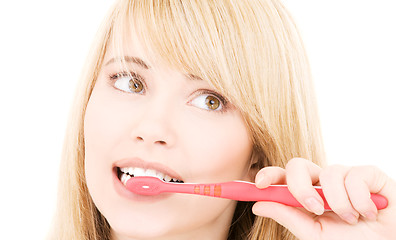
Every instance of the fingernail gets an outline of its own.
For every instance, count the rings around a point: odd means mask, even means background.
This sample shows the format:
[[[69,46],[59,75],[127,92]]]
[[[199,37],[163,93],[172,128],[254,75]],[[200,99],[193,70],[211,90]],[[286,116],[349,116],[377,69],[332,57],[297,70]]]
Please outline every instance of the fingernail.
[[[344,213],[346,214],[342,214],[341,217],[350,224],[356,224],[358,220],[357,216],[353,215],[355,214],[349,213]]]
[[[369,220],[376,220],[376,214],[374,212],[370,211],[367,212],[362,215]]]
[[[256,186],[260,188],[264,188],[268,186],[269,185],[271,184],[269,183],[268,182],[267,178],[263,173],[261,176],[260,174],[257,178],[256,182]]]
[[[317,215],[322,215],[324,211],[324,206],[316,199],[317,198],[311,197],[305,200],[306,207],[307,205],[308,210],[316,214]]]

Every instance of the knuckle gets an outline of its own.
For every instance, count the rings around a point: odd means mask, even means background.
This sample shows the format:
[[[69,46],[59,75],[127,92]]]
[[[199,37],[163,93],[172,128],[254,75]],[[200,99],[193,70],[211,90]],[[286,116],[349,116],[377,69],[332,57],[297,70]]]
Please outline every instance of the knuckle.
[[[355,204],[353,206],[356,211],[360,213],[364,213],[363,214],[368,211],[372,209],[371,206],[367,200],[367,203],[363,203]]]
[[[355,167],[352,167],[348,172],[345,178],[345,185],[348,186],[352,186],[356,184],[360,184],[365,181],[371,181],[375,179],[375,177],[381,174],[375,174],[379,171],[377,167],[373,166],[359,166]]]
[[[313,195],[314,191],[313,193],[314,190],[308,187],[303,187],[299,186],[289,185],[289,190],[296,199],[300,202],[302,202],[307,198]]]
[[[345,178],[344,182],[346,189],[353,189],[356,184],[361,184],[363,183],[363,179],[352,172],[353,173],[348,174]]]
[[[299,165],[304,163],[309,160],[307,160],[303,158],[295,157],[297,158],[293,158],[288,161],[287,165]]]
[[[326,167],[321,171],[320,176],[322,178],[329,178],[333,176],[335,175],[333,174],[337,174],[337,173],[341,167],[340,165],[331,165],[327,167]]]
[[[341,215],[345,213],[351,212],[352,209],[349,204],[345,204],[340,203],[336,204],[330,205],[330,207],[336,214]]]
[[[345,166],[339,165],[330,165],[322,170],[319,175],[319,179],[321,183],[332,182],[337,179],[342,178],[344,178],[345,174],[345,173],[347,170]]]
[[[294,169],[298,169],[305,168],[303,167],[307,164],[308,160],[301,158],[293,158],[289,160],[285,167],[286,171],[290,171]]]
[[[367,166],[355,166],[357,167],[352,167],[348,173],[348,176],[346,177],[357,177],[363,174],[361,173],[363,172],[367,172]]]

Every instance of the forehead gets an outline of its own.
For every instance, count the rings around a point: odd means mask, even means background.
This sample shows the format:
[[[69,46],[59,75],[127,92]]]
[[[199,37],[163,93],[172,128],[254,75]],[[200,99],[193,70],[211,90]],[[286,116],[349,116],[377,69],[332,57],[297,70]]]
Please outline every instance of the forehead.
[[[137,38],[131,41],[125,42],[122,47],[118,49],[114,45],[110,44],[106,53],[106,56],[104,60],[104,67],[114,63],[124,66],[131,64],[138,66],[143,69],[148,70],[155,69],[153,70],[163,69],[167,69],[157,61],[149,60],[147,59],[156,59],[156,56],[147,57],[147,55]],[[197,80],[202,81],[204,80],[200,77],[191,73],[182,73],[185,78],[191,80]]]
[[[138,58],[143,61],[141,63],[146,65],[146,68],[150,68],[151,65],[154,65],[148,60],[150,59],[147,54],[137,36],[137,34],[130,32],[133,30],[126,30],[120,33],[115,33],[113,37],[110,40],[106,49],[105,62],[106,62],[112,59],[115,60],[120,60],[126,56],[133,56]]]

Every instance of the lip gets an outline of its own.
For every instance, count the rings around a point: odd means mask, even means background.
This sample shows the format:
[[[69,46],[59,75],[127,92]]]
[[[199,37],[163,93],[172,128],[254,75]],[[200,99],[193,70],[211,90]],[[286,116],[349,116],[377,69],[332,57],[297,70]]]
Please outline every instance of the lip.
[[[151,169],[165,174],[171,177],[176,179],[183,180],[179,174],[177,172],[170,168],[158,162],[151,162],[145,161],[139,158],[125,158],[118,161],[113,164],[113,169],[119,168],[130,167],[134,167],[146,169]]]

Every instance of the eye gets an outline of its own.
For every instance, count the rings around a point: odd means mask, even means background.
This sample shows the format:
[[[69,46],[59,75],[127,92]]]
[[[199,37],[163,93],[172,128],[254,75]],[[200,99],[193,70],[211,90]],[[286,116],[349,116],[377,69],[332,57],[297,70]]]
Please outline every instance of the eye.
[[[212,94],[202,94],[195,98],[191,101],[191,104],[199,108],[207,110],[218,111],[222,110],[224,105],[222,101],[217,97]]]
[[[144,92],[144,85],[143,83],[137,75],[133,73],[120,73],[110,77],[115,81],[113,86],[122,91],[141,94]]]

